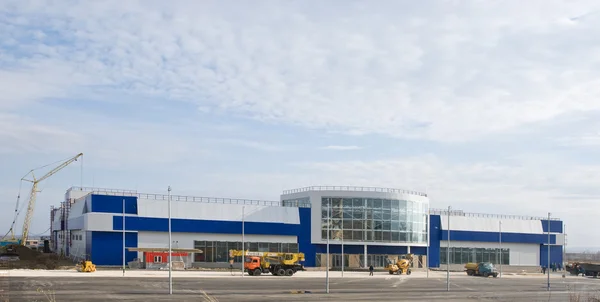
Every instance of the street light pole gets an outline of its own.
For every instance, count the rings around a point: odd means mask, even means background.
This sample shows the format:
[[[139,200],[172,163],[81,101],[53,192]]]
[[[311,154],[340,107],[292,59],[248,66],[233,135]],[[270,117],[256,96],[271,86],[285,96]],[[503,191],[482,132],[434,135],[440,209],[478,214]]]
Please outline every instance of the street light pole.
[[[331,215],[332,199],[329,199],[329,207],[327,211],[328,220],[327,227],[327,244],[326,271],[326,293],[329,293],[329,256],[330,258],[329,251],[330,232],[331,216]]]
[[[246,205],[242,206],[242,258],[241,262],[242,262],[241,268],[241,272],[242,278],[244,277],[244,273],[245,255],[246,252],[245,245],[245,206]]]
[[[431,230],[430,223],[430,212],[429,203],[428,205],[428,209],[426,219],[427,243],[426,260],[426,264],[427,278],[429,278],[429,260],[430,254],[429,256],[430,238],[430,228]]]
[[[500,251],[499,249],[500,257],[499,256],[500,264],[500,277],[502,277],[502,258],[503,254],[502,249],[502,230],[501,228],[502,222],[500,219],[499,224],[499,243]]]
[[[448,215],[447,220],[448,224],[447,235],[447,291],[451,290],[450,289],[449,279],[449,275],[450,255],[450,216],[451,206],[449,206],[448,209]]]
[[[170,194],[171,192],[171,188],[169,185],[168,190],[168,233],[169,243],[168,247],[169,251],[168,259],[169,273],[169,294],[172,295],[173,288],[172,287],[172,245],[171,240],[172,242],[171,225],[171,198]]]
[[[126,259],[125,261],[126,253],[126,245],[125,240],[126,242],[125,229],[125,199],[123,199],[122,206],[123,210],[122,208],[123,215],[122,218],[123,230],[122,234],[123,246],[123,250],[122,254],[123,258],[122,265],[122,273],[124,277],[125,275],[125,265]]]
[[[550,240],[550,217],[551,213],[549,211],[548,216],[548,226],[547,230],[548,234],[548,243],[547,247],[548,249],[547,256],[548,254],[547,265],[547,273],[548,271],[547,280],[547,290],[550,291],[550,249],[551,245]]]

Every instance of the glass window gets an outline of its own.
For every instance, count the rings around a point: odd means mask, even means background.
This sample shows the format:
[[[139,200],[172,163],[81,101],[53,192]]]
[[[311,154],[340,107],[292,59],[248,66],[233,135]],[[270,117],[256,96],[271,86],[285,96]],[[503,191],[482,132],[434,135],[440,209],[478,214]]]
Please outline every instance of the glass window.
[[[356,208],[364,208],[364,203],[363,199],[359,198],[354,198],[353,201],[353,207]]]
[[[400,232],[399,235],[400,236],[399,239],[400,242],[407,242],[407,233],[405,232]]]
[[[364,239],[364,232],[362,231],[355,231],[351,232],[353,233],[353,240],[356,241],[363,241]]]
[[[350,230],[344,230],[343,233],[343,239],[346,240],[353,240],[353,232]]]
[[[382,209],[383,205],[383,203],[381,199],[375,199],[374,202],[374,206],[372,206],[376,209]]]
[[[382,241],[383,236],[381,231],[375,231],[374,233],[375,237],[375,241]]]
[[[353,221],[351,220],[344,220],[343,223],[343,229],[348,230],[348,229],[352,229],[353,227]]]
[[[375,208],[374,207],[375,202],[374,199],[367,199],[367,207],[371,209]]]
[[[354,209],[352,215],[354,219],[363,219],[363,217],[364,219],[363,210],[359,209]]]
[[[330,204],[330,198],[327,198],[323,197],[322,200],[322,206],[324,207],[328,207]]]
[[[353,210],[351,208],[347,208],[346,210],[346,207],[343,211],[343,218],[346,219],[352,219],[353,215]]]
[[[398,200],[395,200],[391,201],[391,208],[392,210],[396,210],[397,213],[398,209],[399,211],[400,205]]]
[[[396,231],[392,231],[391,233],[392,239],[391,237],[391,241],[396,242],[400,241],[400,233]]]
[[[382,208],[385,209],[390,209],[391,207],[391,201],[387,199],[383,199],[385,200],[382,200]]]
[[[387,242],[391,241],[391,233],[389,231],[385,231],[383,232],[382,233],[382,240],[385,241],[389,241]]]
[[[352,223],[352,228],[356,230],[362,230],[364,228],[363,221],[361,220],[353,220]]]
[[[387,231],[391,230],[391,222],[387,221],[384,221],[382,225],[382,230]]]
[[[353,205],[353,200],[350,198],[344,198],[343,201],[343,207],[346,208],[351,208]]]

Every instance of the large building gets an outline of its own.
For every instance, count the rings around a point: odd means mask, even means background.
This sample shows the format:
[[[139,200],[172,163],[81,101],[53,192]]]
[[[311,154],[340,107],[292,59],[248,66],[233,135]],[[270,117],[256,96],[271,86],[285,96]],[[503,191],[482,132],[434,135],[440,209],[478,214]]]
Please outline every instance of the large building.
[[[329,241],[330,264],[335,267],[364,267],[370,265],[383,268],[389,260],[412,252],[416,257],[416,266],[438,267],[447,263],[454,264],[487,261],[514,266],[542,266],[547,263],[549,247],[551,263],[561,263],[564,238],[562,220],[543,218],[469,213],[431,209],[427,195],[423,193],[396,189],[356,187],[308,187],[284,191],[279,201],[268,201],[180,196],[171,196],[171,227],[173,248],[202,250],[197,253],[180,253],[174,255],[190,266],[213,266],[228,265],[230,249],[242,249],[242,240],[246,249],[257,251],[303,252],[306,257],[304,265],[308,267],[325,266]],[[161,194],[146,194],[133,191],[73,187],[66,191],[64,202],[51,210],[51,249],[76,259],[88,258],[98,265],[121,265],[125,246],[125,261],[138,259],[147,263],[165,262],[166,254],[151,251],[168,247],[168,196]]]

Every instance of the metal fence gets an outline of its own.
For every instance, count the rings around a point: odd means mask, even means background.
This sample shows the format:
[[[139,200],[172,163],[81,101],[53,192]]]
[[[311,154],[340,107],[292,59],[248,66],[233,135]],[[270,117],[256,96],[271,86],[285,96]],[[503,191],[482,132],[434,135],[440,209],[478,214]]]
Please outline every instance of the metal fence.
[[[408,194],[427,197],[426,193],[408,190],[399,189],[391,188],[369,187],[351,186],[311,186],[307,187],[285,190],[283,192],[284,195],[304,192],[315,191],[346,191],[369,192],[395,193]]]
[[[430,208],[429,213],[435,215],[441,215],[460,216],[482,218],[509,219],[522,220],[547,220],[549,217],[538,217],[533,216],[513,215],[494,214],[480,213],[467,213],[461,210],[451,210],[449,213],[447,209],[440,209]],[[556,221],[560,220],[559,218],[551,217],[550,220]]]
[[[229,198],[207,197],[201,197],[177,195],[171,195],[171,201],[197,202],[206,203],[231,204],[244,205],[249,205],[272,206],[279,207],[283,206],[288,207],[309,208],[311,204],[299,203],[294,203],[284,204],[280,201],[273,201]],[[139,193],[133,190],[103,189],[104,188],[74,187],[78,190],[89,192],[89,194],[98,194],[114,196],[126,196],[154,200],[161,200],[168,201],[169,195],[165,194]]]

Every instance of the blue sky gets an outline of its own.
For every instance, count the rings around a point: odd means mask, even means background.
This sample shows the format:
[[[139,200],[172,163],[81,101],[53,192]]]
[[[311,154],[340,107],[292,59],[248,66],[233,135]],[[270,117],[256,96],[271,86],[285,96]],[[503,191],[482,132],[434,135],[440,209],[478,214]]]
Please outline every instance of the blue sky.
[[[600,5],[595,1],[418,2],[379,1],[377,6],[365,1],[255,1],[251,4],[222,1],[126,1],[80,2],[6,1],[0,9],[0,195],[2,229],[9,227],[21,176],[33,168],[83,152],[83,185],[162,193],[170,184],[177,194],[276,200],[283,189],[314,185],[382,186],[427,191],[434,207],[452,206],[466,211],[543,216],[550,212],[566,221],[570,234],[569,245],[584,247],[600,240],[600,234],[588,233],[587,225],[599,211],[599,177],[600,44],[596,38],[600,33]],[[49,206],[59,204],[67,187],[81,184],[81,164],[70,166],[46,182],[37,202],[33,234],[47,230]]]

